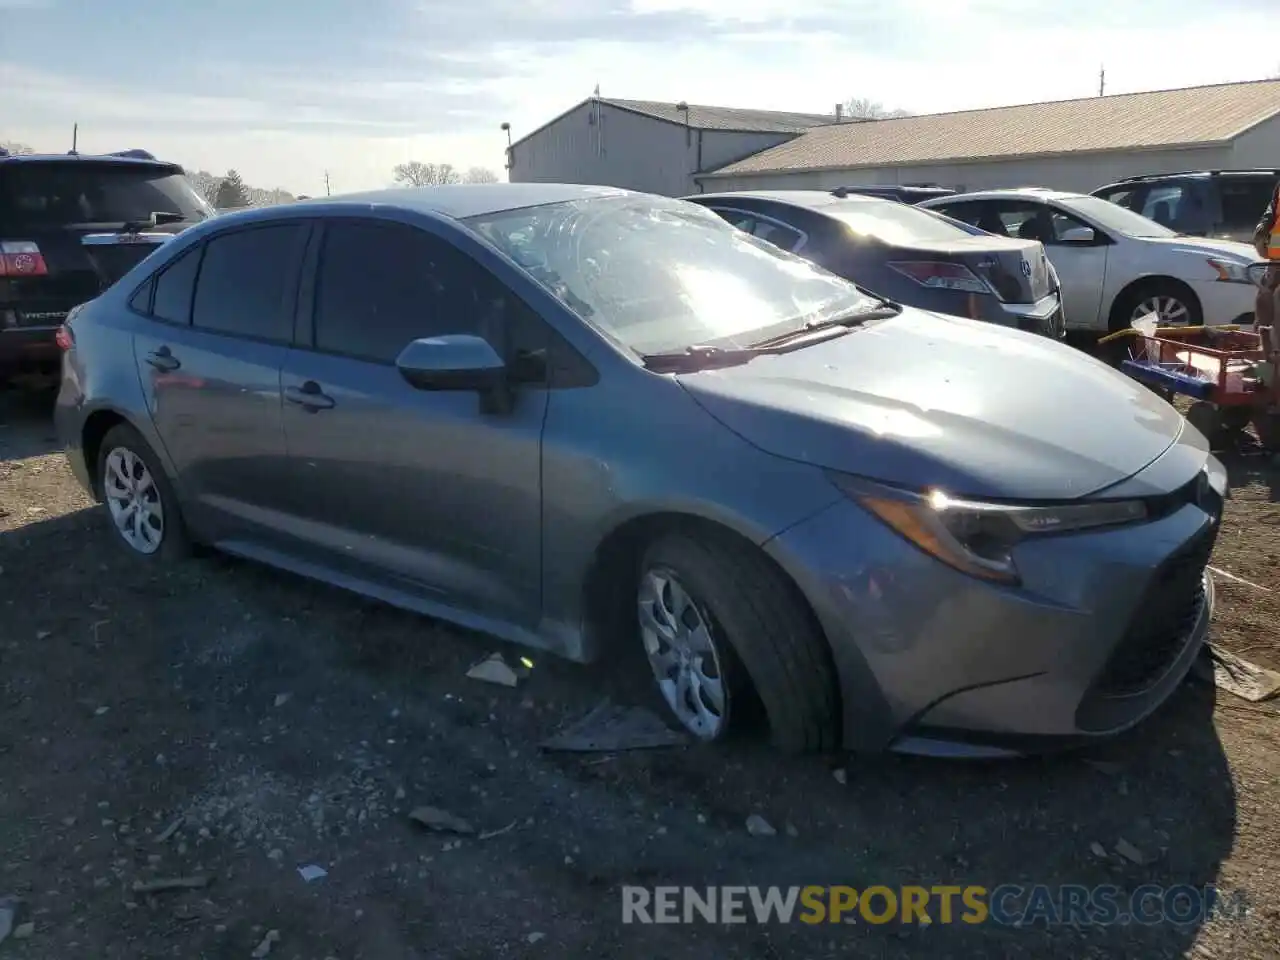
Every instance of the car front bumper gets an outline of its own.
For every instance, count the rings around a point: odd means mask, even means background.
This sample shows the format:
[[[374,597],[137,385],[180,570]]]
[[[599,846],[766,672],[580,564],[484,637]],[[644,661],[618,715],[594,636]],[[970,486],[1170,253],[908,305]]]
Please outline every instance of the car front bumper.
[[[1251,284],[1216,281],[1194,281],[1190,285],[1200,302],[1204,324],[1212,326],[1239,322],[1242,317],[1254,314],[1258,288]]]
[[[1016,552],[1023,583],[1016,588],[983,582],[944,565],[897,535],[850,500],[836,504],[771,540],[766,549],[799,582],[827,636],[842,690],[844,744],[848,749],[904,751],[979,757],[1030,753],[1114,735],[1145,719],[1169,697],[1188,672],[1207,635],[1214,604],[1213,585],[1204,571],[1221,521],[1219,510],[1189,502],[1158,518],[1138,525],[1028,540]],[[1225,494],[1224,471],[1214,470],[1218,500]],[[1177,629],[1152,631],[1173,622]]]

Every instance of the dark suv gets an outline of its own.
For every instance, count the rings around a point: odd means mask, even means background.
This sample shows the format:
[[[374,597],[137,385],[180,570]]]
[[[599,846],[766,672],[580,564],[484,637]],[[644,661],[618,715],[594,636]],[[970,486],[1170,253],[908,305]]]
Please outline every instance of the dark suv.
[[[1219,170],[1166,174],[1130,178],[1093,190],[1093,196],[1108,200],[1183,234],[1241,241],[1251,245],[1255,226],[1265,211],[1280,175],[1280,169],[1260,170]]]
[[[55,373],[59,362],[55,331],[73,307],[93,298],[171,236],[187,226],[212,216],[212,210],[189,185],[180,166],[159,161],[140,149],[102,156],[73,154],[11,156],[0,149],[0,385],[16,375]]]

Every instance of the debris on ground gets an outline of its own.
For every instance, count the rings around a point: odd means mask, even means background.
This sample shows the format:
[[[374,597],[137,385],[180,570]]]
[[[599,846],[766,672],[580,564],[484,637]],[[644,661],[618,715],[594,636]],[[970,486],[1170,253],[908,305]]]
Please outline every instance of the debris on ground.
[[[166,842],[174,836],[181,827],[185,821],[185,816],[179,815],[159,834],[155,837],[155,843],[162,844]]]
[[[753,814],[746,819],[746,828],[749,834],[753,836],[775,836],[777,831],[764,817],[758,814]]]
[[[1266,701],[1280,693],[1280,673],[1254,664],[1214,644],[1209,644],[1208,649],[1208,658],[1202,656],[1195,663],[1195,673],[1197,677],[1250,702]]]
[[[145,894],[179,890],[201,889],[209,885],[211,878],[205,874],[187,877],[167,878],[145,881],[140,880],[134,882],[131,889],[134,893]]]
[[[838,768],[833,771],[833,777],[839,784],[843,785],[847,784],[847,772],[845,768]]]
[[[298,872],[300,876],[305,882],[309,883],[327,876],[327,871],[318,865],[310,864],[298,868]]]
[[[467,835],[475,834],[476,830],[469,822],[442,809],[430,806],[420,806],[413,809],[409,814],[409,818],[430,830]]]
[[[22,940],[30,938],[34,934],[35,928],[34,922],[28,921],[16,926],[13,931],[13,938],[16,940]]]
[[[20,901],[17,897],[11,896],[0,897],[0,944],[4,941],[13,931]]]
[[[519,669],[515,668],[508,664],[501,653],[495,653],[473,665],[465,674],[468,678],[513,688],[517,686],[528,673],[528,669],[522,664]]]
[[[615,706],[607,697],[583,717],[540,744],[543,750],[570,752],[609,752],[677,746],[688,742],[683,735],[673,730],[652,712],[640,707]]]
[[[274,706],[277,708],[284,706],[294,696],[289,692],[284,692],[277,694],[274,700]]]
[[[537,943],[544,939],[546,935],[541,932],[531,932],[526,938],[526,942],[532,945]]]
[[[1272,592],[1267,588],[1240,577],[1214,566],[1207,566],[1207,569],[1216,575],[1237,583],[1248,586],[1256,590],[1266,593]]]
[[[265,936],[251,954],[252,960],[261,960],[269,955],[273,947],[280,939],[280,934],[278,930],[272,929],[267,932]]]
[[[1101,859],[1108,859],[1109,855],[1101,843],[1094,841],[1090,843],[1090,851],[1096,856]]]
[[[505,826],[495,830],[483,832],[478,835],[478,839],[483,840],[488,840],[507,833],[515,828],[518,821],[513,820]]]
[[[1124,838],[1120,838],[1115,845],[1115,849],[1116,853],[1133,863],[1138,865],[1142,865],[1146,863],[1146,859],[1143,853]]]

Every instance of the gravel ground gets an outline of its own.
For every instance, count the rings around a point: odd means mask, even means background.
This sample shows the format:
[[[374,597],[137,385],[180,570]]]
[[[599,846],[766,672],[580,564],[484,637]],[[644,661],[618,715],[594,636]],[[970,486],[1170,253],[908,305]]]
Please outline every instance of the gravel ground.
[[[0,894],[21,897],[25,937],[0,944],[0,956],[31,958],[246,958],[273,930],[272,958],[725,957],[1239,957],[1280,957],[1280,894],[1275,869],[1280,841],[1280,711],[1191,682],[1148,724],[1088,754],[1000,764],[958,764],[902,758],[784,759],[755,744],[585,756],[540,753],[537,742],[608,695],[627,703],[640,694],[623,666],[587,668],[541,660],[519,690],[465,679],[467,666],[496,648],[492,641],[247,563],[212,556],[155,575],[120,556],[54,446],[46,402],[0,395]],[[623,926],[619,886],[631,884],[1032,884],[1210,884],[1247,894],[1249,917],[1183,926],[1064,927],[930,924]],[[1259,586],[1220,580],[1216,639],[1244,656],[1280,669],[1279,471],[1257,455],[1231,459],[1235,491],[1214,565]],[[406,815],[420,803],[447,809],[497,836],[457,838],[420,830]],[[135,881],[208,876],[207,888],[134,893]],[[767,818],[778,835],[751,836],[744,824],[753,813]],[[1123,840],[1143,854],[1141,865],[1110,852]],[[296,868],[318,864],[328,876],[305,883]]]

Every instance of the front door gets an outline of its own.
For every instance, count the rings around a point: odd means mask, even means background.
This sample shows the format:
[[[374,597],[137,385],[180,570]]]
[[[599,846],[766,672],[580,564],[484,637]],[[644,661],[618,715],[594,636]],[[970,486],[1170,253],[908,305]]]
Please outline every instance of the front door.
[[[531,329],[525,307],[503,284],[446,240],[418,228],[386,221],[335,218],[326,225],[317,266],[311,329],[300,333],[300,346],[288,355],[283,374],[284,422],[296,508],[289,531],[331,567],[477,615],[532,626],[541,609],[541,433],[548,397],[545,384],[522,385],[509,412],[485,412],[475,391],[418,391],[402,378],[393,361],[415,339],[459,332],[482,335],[509,356]]]
[[[192,521],[212,540],[233,539],[250,531],[268,528],[288,495],[284,482],[285,465],[279,378],[292,333],[292,319],[301,262],[310,227],[304,223],[284,223],[222,233],[180,255],[132,298],[131,309],[147,313],[152,320],[134,339],[135,358],[153,422],[178,475],[180,493]]]

